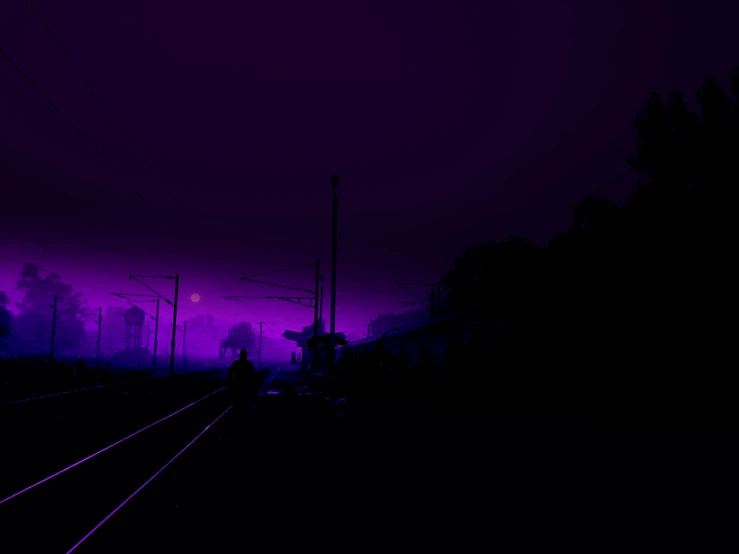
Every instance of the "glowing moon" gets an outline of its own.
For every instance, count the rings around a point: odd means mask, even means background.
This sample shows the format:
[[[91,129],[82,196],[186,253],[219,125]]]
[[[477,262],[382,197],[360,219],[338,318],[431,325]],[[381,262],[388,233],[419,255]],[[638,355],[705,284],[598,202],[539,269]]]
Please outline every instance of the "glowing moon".
[[[193,293],[190,298],[192,302],[196,303],[200,301],[200,295],[197,293]]]

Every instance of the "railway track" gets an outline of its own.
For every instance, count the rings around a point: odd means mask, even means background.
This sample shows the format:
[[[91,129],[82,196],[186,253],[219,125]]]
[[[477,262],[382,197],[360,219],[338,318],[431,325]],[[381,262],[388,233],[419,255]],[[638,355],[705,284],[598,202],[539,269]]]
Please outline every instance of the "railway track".
[[[32,402],[7,406],[0,410],[0,439],[3,445],[3,473],[0,477],[0,498],[4,498],[19,488],[18,483],[33,482],[75,462],[82,458],[191,403],[222,386],[219,375],[215,373],[184,376],[175,380],[147,380],[112,388],[100,389],[86,394],[47,398]]]
[[[192,375],[178,383],[150,380],[129,387],[109,388],[95,394],[76,396],[76,402],[60,402],[58,397],[51,397],[37,403],[30,403],[40,408],[29,410],[29,403],[19,404],[2,412],[8,425],[4,428],[5,444],[13,444],[14,448],[8,449],[0,482],[0,535],[9,552],[111,552],[115,545],[99,549],[94,544],[100,534],[110,534],[111,523],[124,521],[141,494],[177,470],[192,451],[231,411],[230,399],[217,372],[206,372],[201,376]],[[262,373],[265,378],[261,393],[267,388],[275,370],[271,368]],[[65,415],[62,419],[50,417],[61,409]]]
[[[173,552],[182,551],[228,552],[275,537],[296,536],[296,527],[306,522],[306,514],[313,521],[325,513],[319,506],[331,501],[332,493],[326,488],[327,478],[335,478],[331,464],[343,464],[337,455],[342,443],[329,429],[333,422],[322,406],[305,404],[294,397],[294,406],[285,401],[275,405],[264,395],[256,409],[233,407],[184,453],[129,501],[76,550],[75,554],[143,551],[148,552]]]
[[[104,389],[121,389],[133,384],[150,383],[160,381],[169,381],[186,377],[203,374],[211,374],[220,370],[203,370],[199,371],[178,374],[173,377],[169,376],[160,376],[126,380],[105,384],[98,384],[91,386],[85,386],[67,390],[57,391],[20,398],[3,400],[0,404],[0,410],[19,405],[37,401],[54,399],[59,397]]]
[[[257,410],[235,409],[218,386],[189,404],[183,404],[162,420],[150,421],[133,434],[41,483],[5,500],[0,494],[0,533],[3,551],[60,553],[173,552],[185,549],[222,553],[266,539],[272,548],[286,539],[302,547],[314,540],[320,547],[329,515],[332,529],[354,529],[356,537],[374,535],[388,541],[395,531],[418,537],[408,526],[408,513],[419,514],[426,523],[417,533],[436,525],[463,534],[473,531],[461,523],[509,514],[511,521],[532,521],[531,501],[549,517],[575,497],[586,506],[595,506],[599,499],[605,499],[604,509],[614,508],[612,499],[657,488],[666,500],[677,503],[672,478],[687,474],[675,464],[680,459],[695,469],[697,455],[732,465],[731,450],[709,453],[705,447],[692,451],[653,444],[654,438],[638,446],[626,440],[591,439],[576,430],[564,433],[460,420],[385,422],[370,420],[335,433],[344,424],[327,417],[320,402],[264,396]],[[489,500],[484,514],[474,512],[467,497],[471,490]],[[381,520],[368,507],[383,504]],[[678,497],[689,492],[683,480]]]
[[[220,387],[163,418],[152,422],[136,431],[30,484],[12,478],[13,484],[19,485],[15,492],[0,499],[0,518],[4,548],[9,552],[81,552],[86,542],[148,485],[182,456],[231,409],[227,399]],[[5,481],[13,474],[4,473]]]

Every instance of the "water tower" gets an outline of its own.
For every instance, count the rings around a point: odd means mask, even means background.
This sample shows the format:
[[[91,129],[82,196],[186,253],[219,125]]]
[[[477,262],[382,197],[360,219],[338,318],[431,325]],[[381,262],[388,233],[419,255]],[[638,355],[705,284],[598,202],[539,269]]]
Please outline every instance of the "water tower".
[[[142,331],[145,320],[145,312],[137,307],[133,307],[125,311],[125,326],[126,330],[125,337],[125,350],[141,348]]]

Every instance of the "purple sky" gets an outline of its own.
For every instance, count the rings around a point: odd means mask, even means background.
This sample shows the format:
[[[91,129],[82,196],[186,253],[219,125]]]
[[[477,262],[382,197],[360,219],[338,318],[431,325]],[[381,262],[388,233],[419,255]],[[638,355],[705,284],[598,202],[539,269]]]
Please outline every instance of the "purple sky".
[[[739,3],[625,0],[620,2],[388,2],[155,2],[136,0],[32,2],[113,114],[106,113],[23,0],[6,0],[0,6],[0,45],[89,137],[157,211],[145,206],[4,58],[0,58],[0,255],[32,262],[98,288],[78,286],[93,305],[117,303],[102,291],[145,291],[126,280],[127,273],[181,274],[183,297],[198,291],[201,303],[182,302],[182,318],[211,313],[229,319],[272,321],[272,335],[310,322],[310,310],[273,300],[241,305],[221,300],[218,295],[278,293],[278,289],[242,286],[237,276],[320,260],[329,286],[331,243],[331,173],[340,172],[338,330],[353,331],[379,313],[396,310],[407,296],[393,281],[436,281],[465,246],[521,233],[542,244],[567,225],[572,203],[616,176],[616,148],[631,143],[633,116],[652,88],[664,93],[673,86],[692,94],[707,75],[721,76],[739,62]],[[0,289],[11,293],[21,267],[0,257]],[[619,202],[635,187],[632,177],[601,191]],[[280,283],[311,288],[311,269],[282,276]]]

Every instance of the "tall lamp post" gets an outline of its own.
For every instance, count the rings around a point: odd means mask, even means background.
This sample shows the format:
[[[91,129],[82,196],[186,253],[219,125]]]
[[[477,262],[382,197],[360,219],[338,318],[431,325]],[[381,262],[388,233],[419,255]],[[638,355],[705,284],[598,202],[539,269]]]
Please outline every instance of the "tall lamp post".
[[[335,362],[335,333],[336,323],[335,319],[336,309],[336,276],[337,254],[337,237],[338,231],[337,227],[338,211],[338,202],[336,192],[340,179],[339,174],[333,174],[330,178],[330,183],[333,190],[332,230],[332,258],[331,277],[330,320],[330,332],[328,357],[327,361],[330,369],[330,373],[333,373]]]

